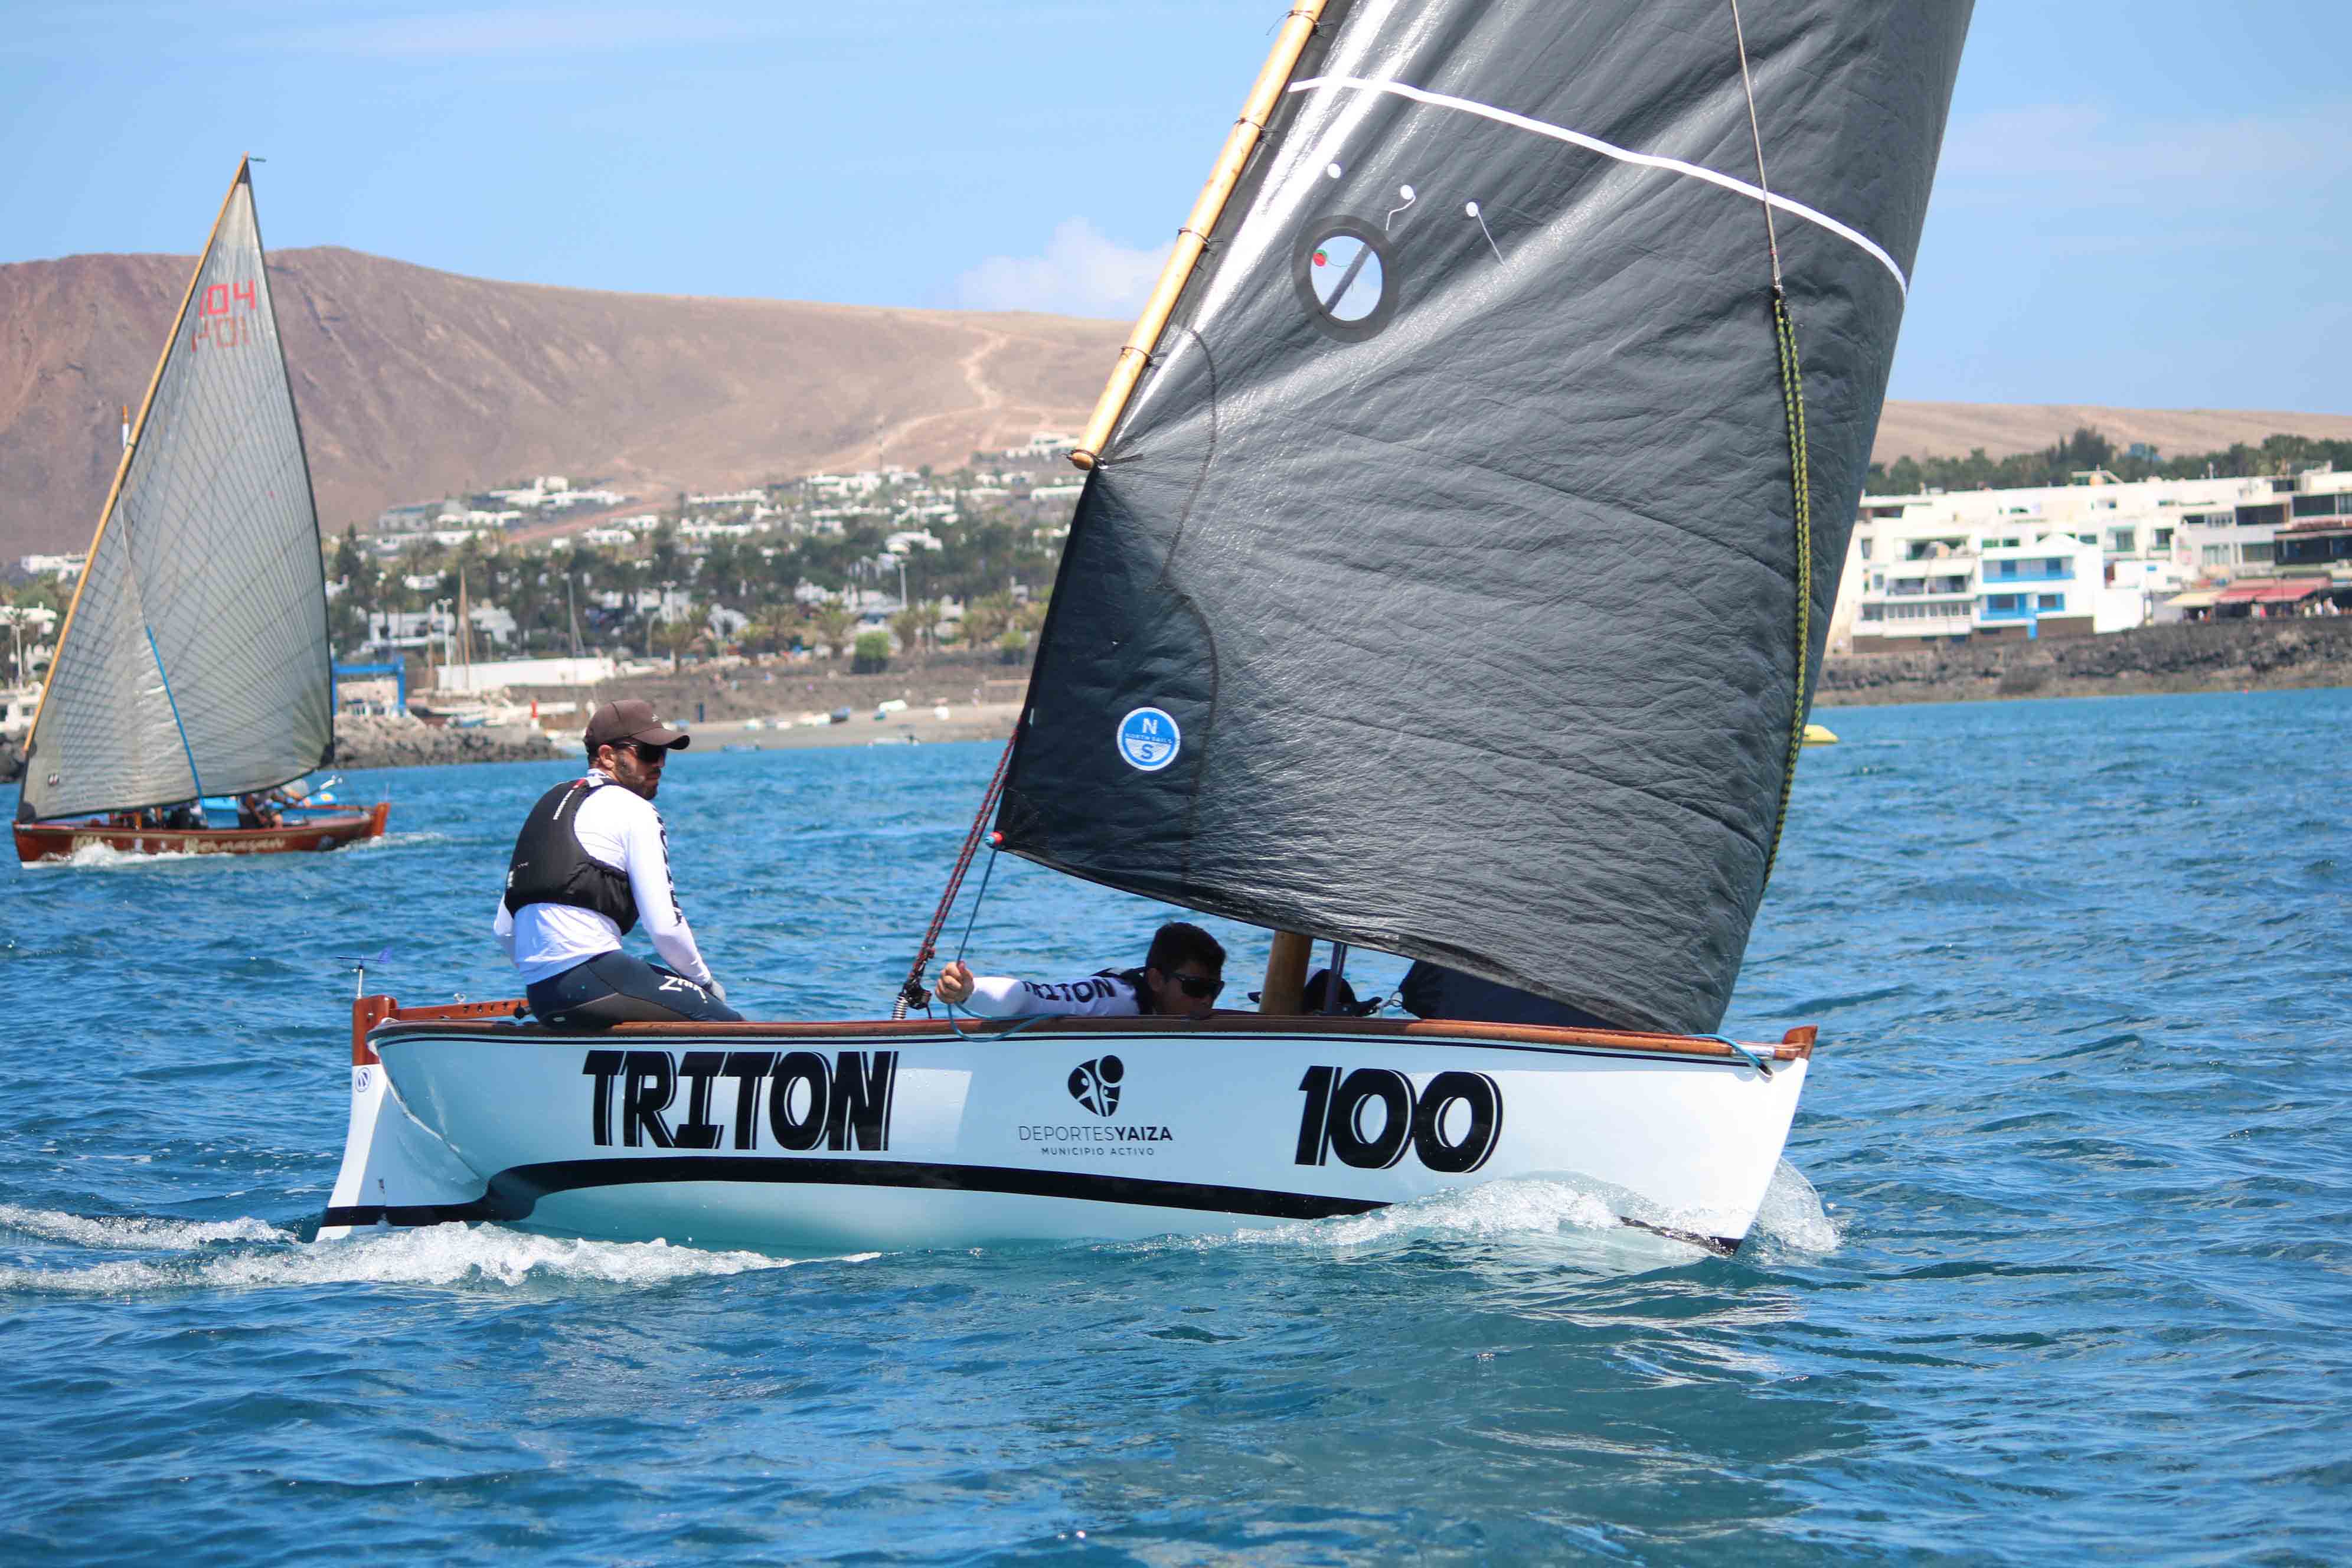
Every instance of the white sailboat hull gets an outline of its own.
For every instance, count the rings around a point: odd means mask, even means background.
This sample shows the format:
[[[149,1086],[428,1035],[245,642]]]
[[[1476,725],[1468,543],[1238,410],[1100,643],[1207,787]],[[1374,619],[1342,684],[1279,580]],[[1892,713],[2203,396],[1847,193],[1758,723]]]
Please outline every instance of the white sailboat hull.
[[[563,1234],[792,1251],[946,1247],[1225,1232],[1251,1224],[1351,1215],[1466,1185],[1519,1177],[1570,1177],[1603,1194],[1628,1222],[1730,1247],[1747,1234],[1780,1156],[1805,1077],[1811,1043],[1756,1047],[1751,1060],[1708,1041],[1485,1026],[1231,1017],[1196,1026],[1063,1019],[966,1036],[934,1024],[631,1026],[591,1035],[479,1020],[481,1005],[391,1016],[358,1041],[349,1145],[320,1237],[373,1226],[488,1219]]]

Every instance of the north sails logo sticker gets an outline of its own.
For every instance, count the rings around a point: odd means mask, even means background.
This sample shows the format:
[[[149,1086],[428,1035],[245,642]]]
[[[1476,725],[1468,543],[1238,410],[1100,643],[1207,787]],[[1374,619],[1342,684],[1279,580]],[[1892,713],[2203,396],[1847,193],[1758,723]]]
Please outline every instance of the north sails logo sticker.
[[[1122,1060],[1117,1055],[1107,1055],[1097,1059],[1086,1061],[1071,1072],[1068,1081],[1069,1093],[1079,1104],[1098,1116],[1108,1119],[1115,1113],[1119,1103],[1124,1069]]]
[[[1130,766],[1146,773],[1160,771],[1174,762],[1181,744],[1181,730],[1171,716],[1157,707],[1143,707],[1129,711],[1118,726],[1117,740],[1119,754]]]

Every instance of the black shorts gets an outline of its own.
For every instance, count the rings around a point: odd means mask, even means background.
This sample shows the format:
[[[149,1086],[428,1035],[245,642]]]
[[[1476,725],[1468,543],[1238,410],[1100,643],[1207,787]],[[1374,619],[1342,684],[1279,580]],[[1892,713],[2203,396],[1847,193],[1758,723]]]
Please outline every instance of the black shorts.
[[[651,964],[615,950],[597,956],[552,977],[529,985],[526,994],[532,1016],[551,1026],[600,1028],[625,1022],[740,1022],[742,1017],[708,989],[666,967]]]

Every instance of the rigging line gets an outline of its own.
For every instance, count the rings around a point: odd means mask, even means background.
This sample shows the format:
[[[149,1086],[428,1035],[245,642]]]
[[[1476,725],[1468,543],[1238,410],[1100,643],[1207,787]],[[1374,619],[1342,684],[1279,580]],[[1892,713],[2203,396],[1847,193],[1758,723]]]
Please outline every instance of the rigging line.
[[[1774,1076],[1773,1070],[1763,1058],[1745,1046],[1722,1034],[1693,1037],[1722,1045],[1753,1067],[1767,1079]]]
[[[970,1040],[990,1040],[1000,1041],[1008,1039],[1045,1021],[1050,1015],[1038,1015],[1014,1024],[1013,1027],[992,1034],[966,1031],[956,1021],[959,1014],[971,1018],[976,1023],[999,1021],[989,1019],[950,1003],[942,1003],[948,1013],[948,1019],[951,1031],[960,1038]]]
[[[962,960],[980,910],[983,904],[994,865],[1000,852],[996,847],[992,846],[990,858],[984,867],[982,881],[976,892],[964,931],[960,939],[956,957],[958,963]]]
[[[1770,256],[1773,285],[1777,292],[1782,288],[1782,270],[1770,201],[1765,158],[1748,58],[1737,0],[1728,0],[1734,26],[1743,86],[1759,172],[1759,186],[1765,195],[1761,203]]]
[[[164,668],[151,625],[143,628],[180,737],[189,765],[192,783],[199,798],[205,794],[195,761],[168,676]]]
[[[928,1005],[929,996],[921,984],[922,973],[937,951],[936,943],[951,911],[952,906],[977,848],[990,811],[1001,794],[1021,726],[1016,719],[1013,734],[1008,741],[973,822],[961,847],[942,895],[909,972],[893,1005],[892,1018],[903,1020],[911,1005]]]
[[[1763,144],[1737,0],[1728,0],[1758,161],[1759,187],[1764,193],[1767,234],[1772,270],[1771,300],[1773,328],[1790,450],[1793,531],[1794,669],[1789,740],[1763,882],[1768,888],[1783,834],[1801,752],[1810,684],[1811,606],[1812,593],[1812,542],[1811,528],[1809,442],[1805,424],[1802,375],[1794,326],[1789,311],[1766,181]]]
[[[1754,199],[1826,229],[1853,243],[1882,264],[1907,299],[1908,280],[1901,268],[1885,248],[1858,230],[1817,209],[1703,166],[1676,159],[1639,153],[1584,133],[1465,99],[1433,92],[1390,79],[1331,77],[1294,81],[1286,90],[1358,89],[1389,93],[1435,107],[1452,109],[1585,149],[1630,164],[1682,174]]]

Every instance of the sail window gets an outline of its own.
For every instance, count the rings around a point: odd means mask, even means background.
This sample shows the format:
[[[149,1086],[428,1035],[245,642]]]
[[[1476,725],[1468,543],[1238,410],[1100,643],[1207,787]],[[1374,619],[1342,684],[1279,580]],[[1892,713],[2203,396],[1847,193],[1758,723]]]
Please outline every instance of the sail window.
[[[1341,341],[1360,342],[1379,332],[1393,316],[1396,304],[1394,277],[1378,228],[1362,219],[1325,218],[1307,226],[1296,255],[1293,280],[1309,318],[1319,330]]]

